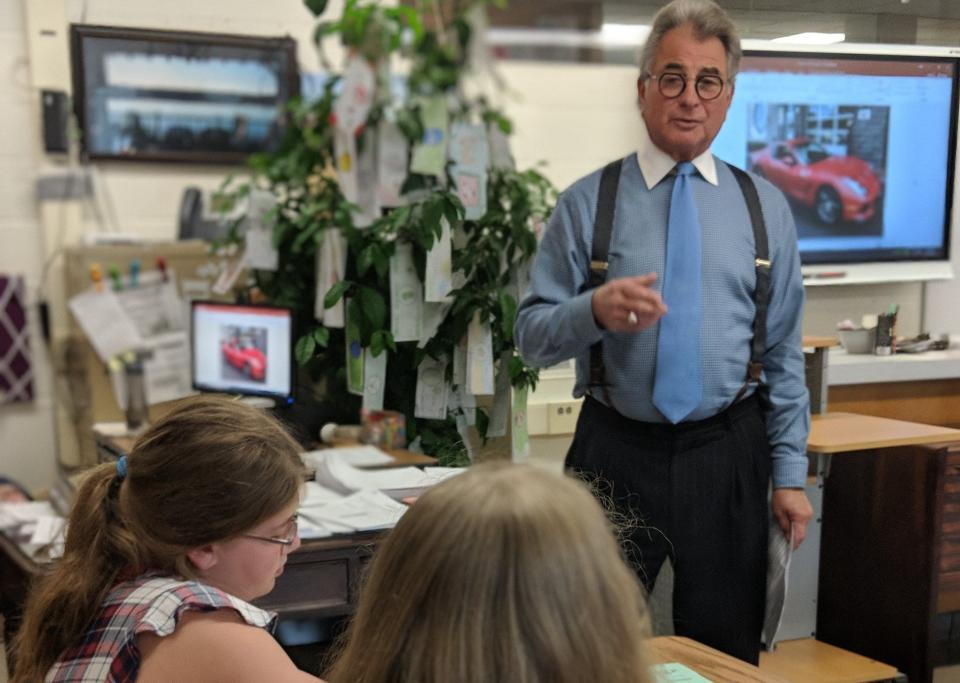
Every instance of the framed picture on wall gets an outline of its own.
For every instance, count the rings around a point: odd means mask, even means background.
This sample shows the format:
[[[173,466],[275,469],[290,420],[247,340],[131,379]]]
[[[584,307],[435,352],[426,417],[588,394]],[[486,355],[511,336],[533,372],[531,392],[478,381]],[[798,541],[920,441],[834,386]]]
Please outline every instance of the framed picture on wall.
[[[71,25],[71,50],[74,108],[81,134],[81,152],[84,159],[105,159],[213,163],[241,163],[252,153],[270,150],[278,144],[283,133],[286,101],[300,92],[294,39],[161,31],[84,25]]]

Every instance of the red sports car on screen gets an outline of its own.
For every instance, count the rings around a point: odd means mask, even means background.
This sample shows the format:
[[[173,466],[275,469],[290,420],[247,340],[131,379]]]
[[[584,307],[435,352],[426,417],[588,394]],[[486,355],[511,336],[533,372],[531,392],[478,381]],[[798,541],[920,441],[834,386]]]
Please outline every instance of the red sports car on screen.
[[[867,221],[876,214],[882,202],[882,183],[868,164],[859,158],[848,156],[832,156],[823,147],[804,138],[772,143],[751,155],[751,171],[766,178],[784,192],[788,197],[814,209],[817,217],[823,224],[832,225],[841,220],[852,221]]]
[[[265,353],[246,339],[229,338],[222,342],[222,352],[225,360],[234,367],[240,370],[252,380],[263,381],[265,377],[266,362]]]

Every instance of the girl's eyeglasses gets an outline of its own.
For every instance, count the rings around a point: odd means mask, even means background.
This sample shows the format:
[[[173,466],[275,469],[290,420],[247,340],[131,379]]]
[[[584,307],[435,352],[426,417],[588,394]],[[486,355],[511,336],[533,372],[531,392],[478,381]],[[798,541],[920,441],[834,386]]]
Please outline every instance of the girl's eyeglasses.
[[[298,532],[298,521],[296,515],[291,521],[291,527],[286,536],[280,537],[270,537],[251,534],[242,534],[243,537],[285,546],[290,546],[295,542]]]

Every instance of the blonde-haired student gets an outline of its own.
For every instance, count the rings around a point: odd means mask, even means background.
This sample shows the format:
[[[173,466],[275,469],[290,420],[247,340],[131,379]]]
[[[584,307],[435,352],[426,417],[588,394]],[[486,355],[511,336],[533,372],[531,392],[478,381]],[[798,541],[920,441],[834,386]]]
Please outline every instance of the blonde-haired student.
[[[343,649],[327,677],[333,683],[488,683],[493,680],[520,683],[644,682],[649,680],[642,645],[649,632],[647,613],[635,574],[626,567],[613,533],[600,506],[579,481],[532,466],[491,463],[478,466],[433,488],[416,502],[377,551]]]
[[[296,516],[304,473],[297,445],[270,416],[257,409],[223,397],[188,398],[136,440],[132,453],[117,462],[94,467],[78,492],[70,519],[63,558],[31,590],[17,642],[13,682],[60,681],[273,681],[317,681],[296,668],[269,632],[274,617],[249,602],[271,591],[289,553],[299,546]]]

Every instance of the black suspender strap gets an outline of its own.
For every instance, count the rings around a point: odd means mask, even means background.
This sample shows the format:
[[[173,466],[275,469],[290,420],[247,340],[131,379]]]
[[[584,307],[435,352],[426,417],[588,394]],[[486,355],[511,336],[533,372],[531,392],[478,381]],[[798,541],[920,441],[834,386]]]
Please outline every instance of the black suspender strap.
[[[622,160],[616,160],[605,166],[601,175],[594,225],[589,277],[584,290],[594,289],[605,283],[607,277],[609,248],[614,222],[618,189]],[[590,373],[589,386],[602,388],[606,402],[612,407],[606,379],[602,352],[603,346],[602,339],[590,347]]]
[[[763,355],[766,349],[767,318],[769,303],[771,268],[767,233],[758,194],[754,183],[746,172],[734,166],[727,164],[737,181],[747,206],[754,238],[756,255],[755,260],[756,283],[754,293],[755,316],[753,322],[753,336],[745,381],[734,399],[733,404],[740,400],[751,383],[760,383]],[[622,160],[617,160],[607,165],[602,171],[595,217],[589,277],[582,291],[596,288],[605,283],[607,276],[609,248],[615,216],[616,202]],[[606,380],[601,341],[590,346],[590,373],[589,386],[602,388],[607,403],[612,407],[608,391],[609,384]]]
[[[747,205],[754,237],[756,255],[755,260],[756,282],[754,294],[755,314],[753,325],[753,336],[746,380],[733,401],[734,404],[742,397],[751,381],[759,384],[761,377],[763,355],[766,349],[767,317],[768,312],[771,269],[767,234],[756,187],[746,172],[732,165],[727,164],[737,181]]]

